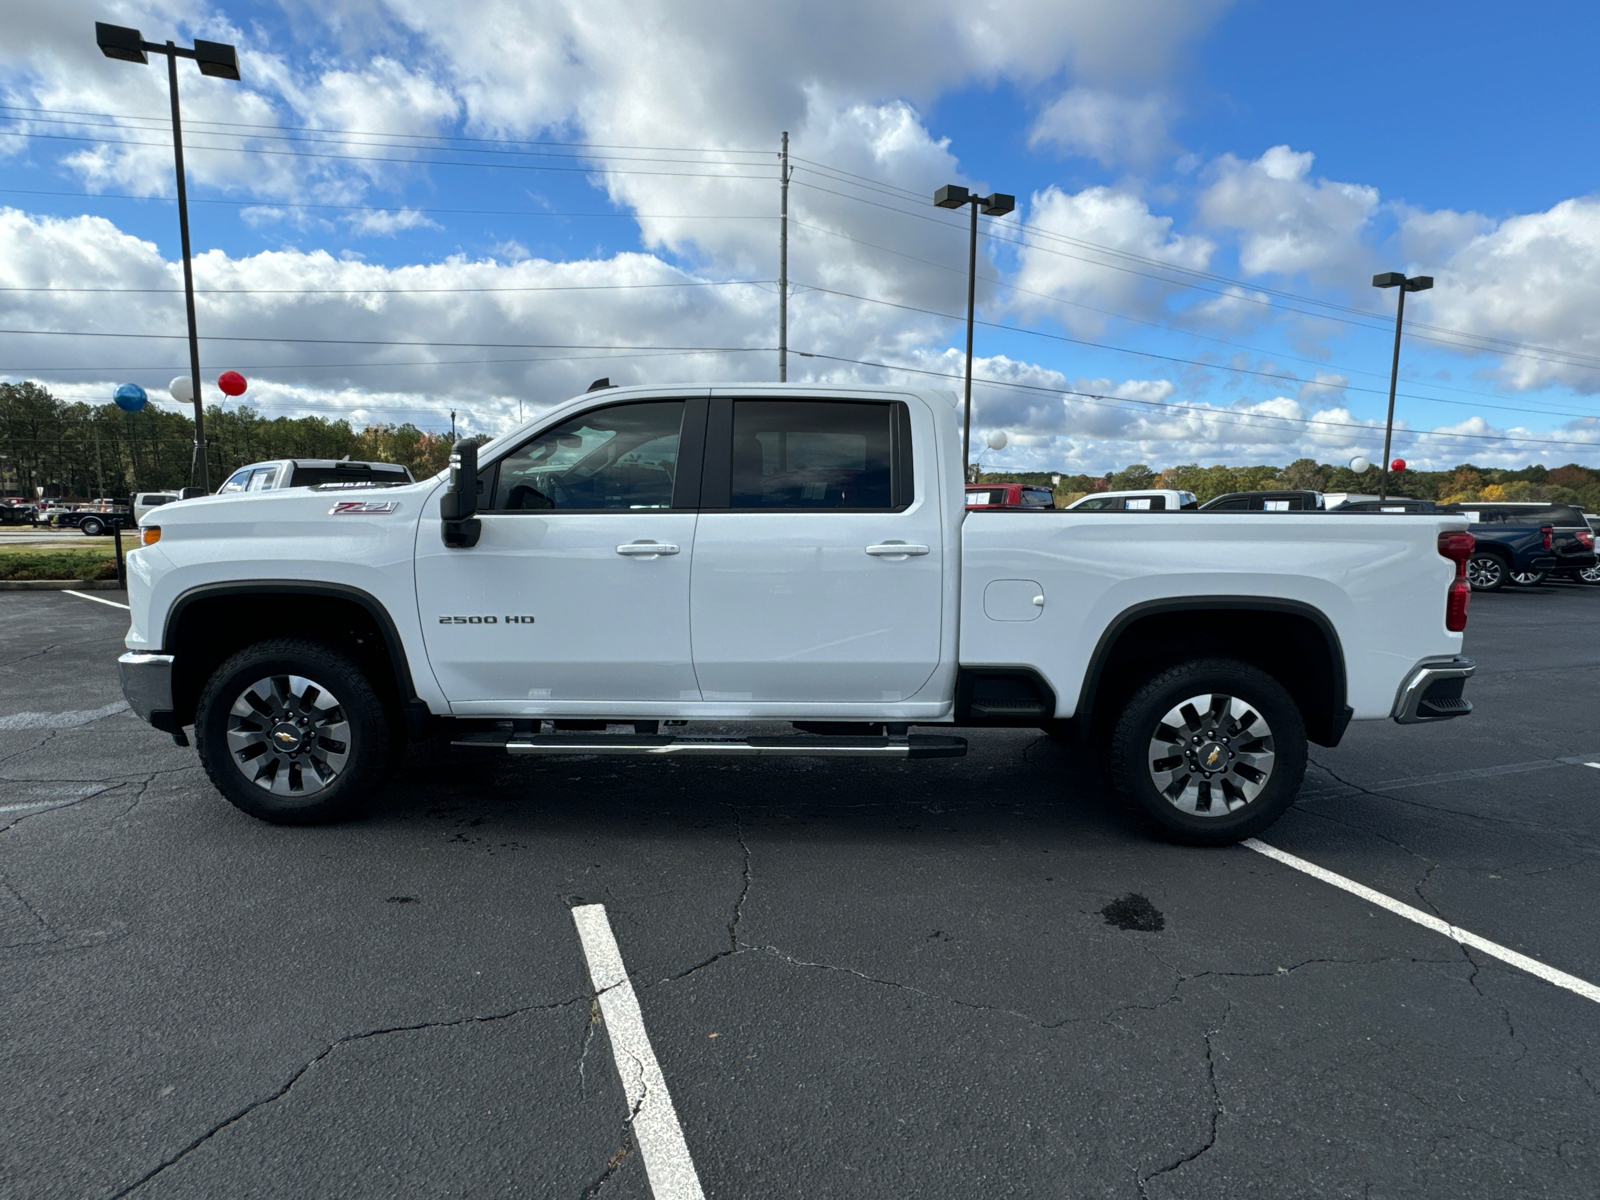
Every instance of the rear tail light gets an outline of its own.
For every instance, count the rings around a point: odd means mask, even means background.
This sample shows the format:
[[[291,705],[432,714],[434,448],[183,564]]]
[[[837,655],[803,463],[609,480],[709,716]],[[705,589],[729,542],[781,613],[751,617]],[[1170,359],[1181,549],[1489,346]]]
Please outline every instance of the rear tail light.
[[[1463,632],[1467,622],[1471,591],[1466,576],[1466,565],[1475,547],[1475,539],[1473,535],[1464,531],[1449,531],[1438,534],[1437,544],[1440,555],[1455,562],[1456,573],[1447,593],[1446,628],[1452,632]]]
[[[1554,527],[1548,525],[1540,527],[1543,540],[1543,550],[1550,551],[1553,547],[1553,541]]]
[[[1581,545],[1590,550],[1594,550],[1594,535],[1592,531],[1588,530],[1585,530],[1576,532],[1576,536]]]

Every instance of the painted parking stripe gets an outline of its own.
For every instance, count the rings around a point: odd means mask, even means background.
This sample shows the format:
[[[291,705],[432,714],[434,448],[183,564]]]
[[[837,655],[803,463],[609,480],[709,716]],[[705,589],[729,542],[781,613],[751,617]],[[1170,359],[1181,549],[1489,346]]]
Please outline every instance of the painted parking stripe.
[[[576,905],[572,911],[629,1109],[634,1136],[640,1150],[655,1200],[704,1200],[704,1195],[660,1068],[646,1034],[637,998],[628,977],[603,904]]]
[[[61,800],[43,801],[0,806],[0,813],[6,813],[29,810],[59,807],[77,803],[77,800]]]
[[[129,605],[105,599],[69,589],[62,589],[62,594],[76,597],[80,599],[87,600],[119,608],[125,610],[129,610]]]
[[[1600,762],[1587,762],[1582,765],[1594,768],[1600,769]]]
[[[1473,948],[1596,1003],[1600,1003],[1600,987],[1458,927],[1422,910],[1394,899],[1373,889],[1253,838],[1248,838],[1240,844],[1267,857],[1352,894],[1465,946]]]

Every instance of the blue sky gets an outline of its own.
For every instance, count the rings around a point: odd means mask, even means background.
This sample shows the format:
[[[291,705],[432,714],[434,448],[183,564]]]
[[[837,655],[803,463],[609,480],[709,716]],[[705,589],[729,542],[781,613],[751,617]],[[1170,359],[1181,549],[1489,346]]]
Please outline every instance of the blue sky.
[[[791,347],[790,377],[957,386],[963,305],[964,231],[927,201],[943,181],[1016,193],[1018,212],[985,228],[976,425],[1010,435],[994,466],[1103,471],[1132,463],[1339,461],[1380,452],[1395,294],[1367,286],[1377,269],[1434,274],[1436,291],[1411,298],[1398,408],[1398,451],[1420,465],[1600,462],[1600,354],[1590,316],[1600,298],[1600,211],[1588,148],[1596,144],[1593,7],[1354,3],[1331,6],[1206,2],[823,3],[730,9],[711,3],[464,0],[262,5],[156,1],[107,6],[70,1],[25,13],[0,53],[0,305],[0,355],[0,379],[39,378],[63,396],[102,399],[124,378],[159,389],[184,363],[163,72],[103,59],[92,44],[95,18],[139,26],[147,38],[204,36],[239,44],[244,81],[228,84],[182,68],[205,377],[243,368],[268,415],[311,412],[446,428],[453,407],[467,426],[495,431],[607,375],[621,383],[775,378],[778,133],[793,134]]]

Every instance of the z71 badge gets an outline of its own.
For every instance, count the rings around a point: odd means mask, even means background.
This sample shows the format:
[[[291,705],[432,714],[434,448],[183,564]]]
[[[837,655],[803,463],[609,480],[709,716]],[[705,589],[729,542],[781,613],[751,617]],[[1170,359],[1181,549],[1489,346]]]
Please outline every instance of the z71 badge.
[[[373,515],[393,513],[398,508],[395,501],[345,501],[337,502],[330,510],[330,515]]]

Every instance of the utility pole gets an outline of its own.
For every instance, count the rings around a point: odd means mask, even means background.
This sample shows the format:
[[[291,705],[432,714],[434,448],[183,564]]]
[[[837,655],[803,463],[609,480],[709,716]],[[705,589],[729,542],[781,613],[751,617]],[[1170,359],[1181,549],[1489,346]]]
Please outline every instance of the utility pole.
[[[96,452],[97,475],[99,492],[99,498],[104,500],[106,496],[101,448],[99,424],[97,419],[91,418],[95,440]]]
[[[787,378],[787,301],[788,279],[787,265],[788,251],[788,197],[791,172],[789,161],[789,134],[785,130],[782,135],[781,166],[781,193],[779,287],[779,319],[778,360],[779,382],[785,382]]]

